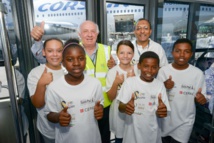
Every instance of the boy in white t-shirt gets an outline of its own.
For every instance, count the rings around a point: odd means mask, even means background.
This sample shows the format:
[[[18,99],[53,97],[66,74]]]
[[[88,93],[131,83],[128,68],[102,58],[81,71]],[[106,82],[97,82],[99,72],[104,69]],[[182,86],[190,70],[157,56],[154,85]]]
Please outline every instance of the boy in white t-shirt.
[[[163,143],[188,143],[190,135],[192,131],[193,126],[195,119],[195,101],[202,105],[206,103],[205,92],[206,94],[205,80],[202,71],[192,65],[188,64],[188,62],[193,54],[191,41],[187,39],[178,39],[173,46],[172,53],[174,60],[174,62],[161,68],[159,71],[157,78],[163,82],[167,90],[167,93],[171,109],[171,111],[166,118],[161,119],[162,125],[162,134],[163,138],[162,139]]]
[[[97,120],[101,119],[103,115],[103,103],[102,88],[101,84],[98,79],[88,76],[83,74],[86,64],[86,55],[84,50],[82,46],[78,44],[80,42],[76,40],[73,41],[71,40],[64,46],[63,56],[63,60],[62,62],[68,73],[50,84],[46,91],[46,112],[48,112],[47,119],[55,124],[56,136],[56,143],[101,143],[101,138],[98,126]]]
[[[142,54],[139,59],[138,68],[141,72],[140,76],[131,77],[125,80],[117,98],[120,101],[119,108],[120,111],[127,114],[125,121],[125,127],[123,139],[123,143],[137,143],[141,142],[146,143],[157,143],[161,142],[161,138],[158,123],[158,117],[162,118],[167,116],[167,111],[170,111],[168,100],[166,93],[166,90],[163,83],[156,79],[155,78],[159,68],[159,58],[157,54],[151,51],[149,51]]]
[[[42,65],[39,66],[31,70],[31,71],[28,76],[27,84],[31,98],[32,103],[37,110],[38,113],[37,118],[37,127],[42,136],[41,142],[48,143],[54,143],[55,141],[55,131],[53,123],[49,122],[46,117],[45,110],[45,95],[46,87],[54,80],[55,80],[64,75],[64,72],[61,65],[62,57],[63,45],[62,41],[56,38],[52,38],[45,41],[44,44],[43,52],[43,56],[45,56],[47,60],[46,64]]]

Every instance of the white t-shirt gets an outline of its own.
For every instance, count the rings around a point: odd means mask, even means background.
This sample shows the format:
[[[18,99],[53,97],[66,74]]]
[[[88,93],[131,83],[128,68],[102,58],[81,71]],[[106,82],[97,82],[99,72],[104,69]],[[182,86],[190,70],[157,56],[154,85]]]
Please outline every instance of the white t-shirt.
[[[166,106],[167,107],[167,111],[170,111],[170,109],[167,96],[166,94],[166,90],[163,84],[163,83],[156,79],[155,79],[151,82],[146,82],[142,80],[141,80],[139,76],[135,76],[137,77],[131,77],[125,80],[124,84],[123,84],[118,96],[117,99],[118,100],[125,104],[127,104],[131,99],[133,93],[137,93],[135,97],[134,103],[135,105],[135,110],[133,114],[131,115],[126,115],[125,123],[125,127],[123,139],[123,143],[137,143],[141,142],[146,143],[157,143],[161,142],[160,132],[158,124],[158,118],[156,114],[157,109],[158,105],[158,96],[160,92],[162,96],[161,95],[162,100]]]
[[[123,138],[124,129],[125,125],[124,122],[125,118],[125,114],[120,112],[119,111],[118,109],[119,101],[115,99],[112,103],[110,107],[109,115],[110,131],[114,133],[115,134],[117,138]],[[122,69],[121,69],[119,65],[117,65],[108,71],[106,79],[106,91],[108,92],[111,88],[115,79],[117,71],[118,73],[119,74],[124,74],[124,81],[127,77],[127,72]],[[134,66],[134,70],[136,77],[139,73],[137,72],[139,72],[136,65]],[[122,84],[118,86],[117,96],[118,94],[120,89],[122,85]]]
[[[163,137],[167,136],[171,136],[172,137],[176,140],[183,143],[187,143],[189,139],[195,119],[195,100],[194,100],[197,92],[199,88],[202,88],[202,93],[206,96],[205,92],[206,90],[204,76],[201,70],[191,65],[186,69],[184,70],[177,70],[172,67],[172,64],[169,64],[169,65],[162,67],[159,71],[157,78],[162,81],[166,81],[169,77],[171,74],[172,78],[172,81],[174,81],[174,86],[171,90],[167,90],[168,97],[171,109],[171,111],[169,115],[165,118],[161,119],[162,123],[162,135]]]
[[[73,86],[69,84],[65,81],[64,76],[57,80],[51,83],[48,87],[46,91],[46,112],[54,112],[59,113],[62,109],[61,103],[62,101],[66,102],[68,108],[67,112],[71,115],[71,121],[69,127],[62,127],[59,123],[55,124],[56,135],[55,140],[56,143],[67,143],[71,142],[78,143],[101,143],[101,139],[97,121],[94,116],[94,107],[96,102],[100,100],[102,105],[103,103],[102,88],[101,84],[98,79],[84,75],[84,80],[80,84]]]
[[[168,64],[168,61],[164,50],[162,46],[159,44],[150,39],[149,38],[149,43],[147,47],[143,48],[141,47],[143,46],[137,45],[137,44],[136,40],[133,40],[132,42],[134,46],[135,50],[134,48],[134,56],[132,60],[133,65],[134,64],[138,64],[139,60],[141,54],[147,51],[152,51],[156,53],[159,57],[160,58],[160,62],[159,66],[162,67],[163,67],[163,66]]]
[[[53,81],[64,75],[64,73],[63,69],[57,70],[52,70],[49,68],[44,64],[34,68],[35,69],[32,69],[28,76],[27,84],[30,95],[31,96],[33,96],[36,90],[37,85],[38,81],[43,73],[46,66],[47,69],[47,72],[51,72],[53,76]],[[38,115],[37,116],[37,127],[40,132],[45,136],[51,139],[54,139],[55,137],[54,124],[50,122],[47,120],[45,112],[44,113],[45,106],[44,106],[40,108],[37,108]]]

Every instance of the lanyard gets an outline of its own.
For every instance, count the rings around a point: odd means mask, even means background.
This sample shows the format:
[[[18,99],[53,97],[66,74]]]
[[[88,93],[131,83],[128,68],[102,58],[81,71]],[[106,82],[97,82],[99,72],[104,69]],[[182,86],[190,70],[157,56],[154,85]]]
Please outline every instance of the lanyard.
[[[137,41],[135,42],[136,46],[139,56],[141,55],[141,54],[138,47]],[[148,50],[150,46],[150,39],[147,46],[143,48],[141,45],[141,48],[145,49],[144,48]],[[143,53],[143,52],[142,51],[142,53]]]

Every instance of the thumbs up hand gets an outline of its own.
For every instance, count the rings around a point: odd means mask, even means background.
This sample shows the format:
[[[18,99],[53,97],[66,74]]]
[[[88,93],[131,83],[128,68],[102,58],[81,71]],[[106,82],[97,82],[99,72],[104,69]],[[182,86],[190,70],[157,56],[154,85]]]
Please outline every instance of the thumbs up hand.
[[[113,58],[111,54],[110,58],[107,63],[108,68],[110,69],[116,65],[114,58]]]
[[[102,119],[103,115],[103,107],[100,103],[100,101],[97,101],[94,107],[94,115],[97,120],[98,120]]]
[[[44,35],[44,27],[45,23],[43,20],[40,25],[41,26],[36,26],[32,29],[31,33],[31,37],[36,41],[40,41],[41,40],[43,35]]]
[[[46,85],[50,84],[53,80],[53,76],[51,72],[47,72],[47,68],[45,67],[44,71],[40,78],[38,82],[38,84],[45,85]]]
[[[59,114],[59,123],[61,126],[65,126],[64,127],[69,125],[71,120],[71,115],[67,112],[68,108],[68,106],[65,106],[61,112]]]
[[[159,94],[158,97],[158,108],[156,112],[156,113],[158,116],[158,117],[162,118],[167,116],[167,108],[165,104],[163,102],[161,98],[161,94]]]
[[[135,76],[134,69],[133,69],[127,73],[127,77],[131,77]]]
[[[118,85],[123,83],[124,81],[124,74],[119,74],[117,70],[116,75],[114,82],[116,82]]]
[[[167,90],[168,89],[172,89],[174,86],[174,81],[172,81],[172,76],[170,74],[169,79],[167,79],[164,83],[164,84]]]
[[[135,98],[133,93],[132,96],[130,100],[126,105],[125,112],[126,114],[131,115],[134,113],[135,110],[134,101]]]
[[[205,97],[201,92],[202,92],[202,88],[199,88],[198,92],[196,93],[196,97],[195,98],[196,102],[197,102],[202,105],[206,103],[207,101]]]

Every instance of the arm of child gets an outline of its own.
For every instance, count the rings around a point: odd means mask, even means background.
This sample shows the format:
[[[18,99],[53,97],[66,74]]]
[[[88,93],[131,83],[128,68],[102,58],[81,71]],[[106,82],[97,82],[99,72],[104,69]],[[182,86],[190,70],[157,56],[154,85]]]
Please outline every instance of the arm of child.
[[[45,104],[45,97],[46,85],[47,85],[52,82],[53,78],[53,77],[52,73],[48,72],[47,73],[47,68],[45,68],[45,69],[37,84],[36,90],[33,96],[31,96],[31,100],[33,105],[37,108],[40,108],[44,106]]]
[[[97,101],[94,107],[94,115],[97,120],[98,120],[102,119],[103,115],[103,107],[101,103],[100,105],[100,101]]]
[[[109,91],[107,91],[108,98],[112,101],[116,98],[118,87],[118,85],[123,83],[124,81],[124,74],[119,74],[117,70],[115,79]]]
[[[125,104],[121,102],[120,103],[118,108],[120,112],[125,113],[129,115],[132,115],[133,114],[135,110],[134,103],[134,94],[132,94],[132,98],[130,100],[127,104]]]
[[[64,107],[62,111],[60,113],[50,112],[47,116],[47,118],[50,122],[55,123],[59,123],[60,125],[65,127],[69,125],[71,120],[71,116],[67,111],[68,107],[66,107],[68,106]]]
[[[207,101],[205,97],[201,92],[202,92],[202,88],[199,88],[197,94],[196,92],[196,97],[195,98],[196,102],[197,102],[202,105],[204,105]]]
[[[156,113],[160,119],[161,118],[168,116],[167,115],[167,108],[165,104],[163,102],[161,96],[161,92],[158,96],[158,108],[156,112]]]
[[[166,89],[172,89],[174,86],[174,81],[172,80],[172,76],[170,75],[169,77],[164,83]]]

